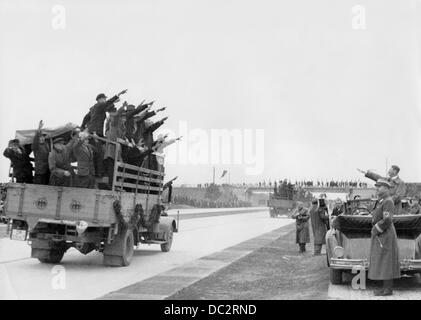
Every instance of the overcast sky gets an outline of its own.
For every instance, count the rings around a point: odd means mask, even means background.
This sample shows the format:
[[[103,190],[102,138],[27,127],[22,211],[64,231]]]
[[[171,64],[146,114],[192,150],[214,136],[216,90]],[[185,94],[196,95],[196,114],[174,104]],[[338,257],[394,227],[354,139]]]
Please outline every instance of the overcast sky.
[[[373,169],[384,174],[386,162],[400,165],[402,178],[406,181],[421,181],[421,165],[420,50],[419,11],[420,3],[415,0],[408,1],[262,0],[163,1],[159,0],[125,1],[32,1],[0,0],[0,145],[3,150],[16,130],[35,128],[41,118],[50,128],[69,122],[80,124],[85,113],[95,102],[95,96],[102,91],[110,96],[126,88],[130,91],[122,99],[136,104],[145,99],[155,99],[158,106],[166,106],[167,126],[177,134],[181,122],[187,122],[189,129],[202,129],[209,133],[211,129],[264,129],[264,169],[259,175],[245,175],[246,164],[216,165],[217,179],[223,169],[229,170],[232,182],[252,182],[266,179],[339,178],[360,178],[355,168]],[[175,163],[167,165],[168,178],[179,175],[178,183],[201,183],[211,181],[213,164],[198,165]],[[366,30],[354,30],[352,8],[359,3],[366,9]],[[64,29],[54,29],[52,23],[57,14],[52,11],[54,5],[64,6],[66,17]],[[6,181],[9,161],[1,156],[0,165],[0,181]]]

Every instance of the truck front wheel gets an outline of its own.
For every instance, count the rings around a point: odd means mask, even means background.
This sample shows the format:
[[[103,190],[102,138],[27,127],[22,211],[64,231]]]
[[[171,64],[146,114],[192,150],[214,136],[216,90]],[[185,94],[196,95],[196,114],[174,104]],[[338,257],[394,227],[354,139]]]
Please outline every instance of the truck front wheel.
[[[169,252],[171,248],[173,239],[173,230],[171,227],[169,231],[168,230],[168,235],[167,242],[163,244],[161,244],[161,251],[164,252]]]
[[[342,284],[342,270],[334,269],[330,268],[330,281],[332,284],[337,285]]]

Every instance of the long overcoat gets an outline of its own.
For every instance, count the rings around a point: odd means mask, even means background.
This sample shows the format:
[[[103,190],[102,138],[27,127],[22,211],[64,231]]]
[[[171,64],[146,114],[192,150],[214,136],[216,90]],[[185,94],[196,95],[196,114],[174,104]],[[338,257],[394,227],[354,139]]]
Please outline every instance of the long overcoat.
[[[309,214],[308,209],[304,208],[301,209],[296,211],[292,216],[293,219],[296,219],[296,243],[300,244],[305,243],[309,243],[310,241],[309,224],[308,220],[310,219],[310,215]]]
[[[49,145],[46,143],[41,144],[39,143],[39,139],[41,132],[37,131],[34,138],[32,145],[32,150],[34,154],[35,162],[34,160],[35,166],[35,174],[45,174],[49,172],[48,155],[49,157],[50,150]]]
[[[396,278],[400,278],[400,271],[399,254],[396,230],[393,223],[394,205],[393,200],[390,196],[386,198],[380,199],[372,213],[373,225],[371,240],[371,244],[368,275],[368,278],[372,280],[387,280]]]
[[[326,235],[327,230],[326,221],[328,218],[325,214],[325,210],[320,210],[320,208],[316,205],[317,206],[312,206],[310,209],[310,214],[311,224],[313,232],[314,242],[315,245],[321,245],[326,243],[325,237]]]

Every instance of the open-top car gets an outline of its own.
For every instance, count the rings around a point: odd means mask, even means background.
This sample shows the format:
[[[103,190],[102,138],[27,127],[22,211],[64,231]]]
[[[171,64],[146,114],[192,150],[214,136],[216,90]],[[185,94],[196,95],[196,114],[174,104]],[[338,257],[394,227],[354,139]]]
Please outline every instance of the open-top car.
[[[269,206],[269,211],[270,217],[275,218],[281,215],[285,215],[286,214],[290,211],[296,206],[296,202],[292,200],[279,197],[276,196],[272,194],[271,193],[268,201],[267,204],[268,208]]]
[[[327,262],[330,269],[330,280],[332,284],[342,284],[342,273],[357,270],[368,270],[371,239],[372,219],[371,212],[374,208],[376,200],[366,199],[347,201],[344,205],[344,212],[333,220],[333,228],[328,231],[326,235],[326,242]],[[393,221],[398,237],[399,257],[401,272],[404,274],[410,274],[421,273],[421,215],[405,214],[407,215],[394,215]]]

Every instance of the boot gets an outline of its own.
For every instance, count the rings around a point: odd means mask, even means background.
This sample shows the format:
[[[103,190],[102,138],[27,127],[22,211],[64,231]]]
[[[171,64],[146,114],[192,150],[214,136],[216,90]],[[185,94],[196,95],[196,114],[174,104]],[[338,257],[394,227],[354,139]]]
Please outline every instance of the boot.
[[[305,244],[300,243],[299,246],[299,252],[301,253],[303,253],[307,250],[305,248]]]

